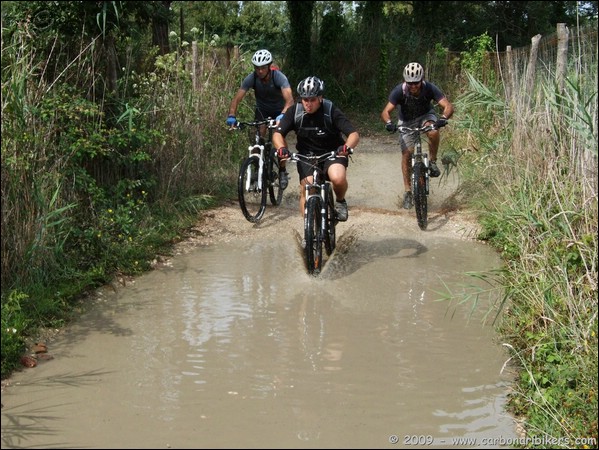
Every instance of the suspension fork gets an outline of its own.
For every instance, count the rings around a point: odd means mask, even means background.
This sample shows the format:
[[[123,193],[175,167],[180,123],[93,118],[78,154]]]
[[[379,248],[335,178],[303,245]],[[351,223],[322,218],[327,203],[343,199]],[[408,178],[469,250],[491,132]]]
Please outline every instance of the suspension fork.
[[[325,182],[320,186],[321,206],[321,223],[320,227],[322,232],[320,236],[324,236],[327,228],[327,216],[328,216],[327,212],[328,204],[327,205],[328,199],[328,189],[331,187]]]

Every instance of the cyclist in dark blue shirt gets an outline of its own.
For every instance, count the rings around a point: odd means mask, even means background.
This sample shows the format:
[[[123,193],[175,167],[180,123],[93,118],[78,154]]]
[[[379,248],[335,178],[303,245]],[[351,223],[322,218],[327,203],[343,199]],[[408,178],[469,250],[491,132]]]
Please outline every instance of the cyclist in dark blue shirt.
[[[435,123],[440,127],[445,125],[454,112],[454,108],[445,95],[436,85],[424,80],[424,69],[418,62],[412,62],[405,67],[403,72],[404,82],[394,87],[389,96],[388,102],[381,113],[381,117],[388,131],[395,132],[398,126],[391,121],[391,114],[394,109],[398,110],[399,124],[408,127],[419,127],[430,124]],[[400,142],[402,153],[402,171],[405,191],[403,205],[404,209],[411,209],[413,202],[410,181],[410,174],[409,170],[411,155],[414,149],[414,136],[409,134],[400,134]],[[440,139],[439,130],[434,130],[427,133],[429,142],[430,164],[430,177],[437,177],[441,174],[436,164],[437,155]],[[438,117],[433,107],[433,102],[437,103],[442,110],[442,115]]]

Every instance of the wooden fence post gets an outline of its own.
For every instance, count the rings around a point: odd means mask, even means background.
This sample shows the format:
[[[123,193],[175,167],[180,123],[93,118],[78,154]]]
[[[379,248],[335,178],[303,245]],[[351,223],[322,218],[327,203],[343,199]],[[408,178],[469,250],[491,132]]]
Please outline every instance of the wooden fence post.
[[[506,66],[507,71],[506,88],[506,98],[511,101],[513,94],[514,96],[515,84],[515,70],[513,64],[513,60],[512,47],[508,45],[506,48]]]
[[[535,76],[536,68],[536,64],[538,53],[539,43],[542,35],[538,34],[532,38],[532,43],[531,48],[526,75],[526,92],[525,94],[530,102],[534,93]]]
[[[567,63],[567,58],[569,35],[569,31],[567,27],[564,23],[558,23],[557,25],[558,45],[557,50],[556,73],[556,80],[558,92],[561,94],[563,92]]]

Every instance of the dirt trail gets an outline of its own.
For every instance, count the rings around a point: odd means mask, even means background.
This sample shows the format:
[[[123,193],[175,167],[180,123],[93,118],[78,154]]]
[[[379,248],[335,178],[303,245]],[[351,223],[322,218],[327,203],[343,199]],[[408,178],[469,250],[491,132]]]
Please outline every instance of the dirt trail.
[[[349,208],[349,221],[338,224],[338,235],[348,230],[357,235],[364,233],[371,234],[386,233],[394,229],[399,234],[429,233],[450,238],[475,240],[479,229],[473,214],[460,209],[457,194],[459,179],[455,167],[448,177],[445,172],[440,178],[432,179],[429,200],[429,224],[426,231],[421,231],[417,225],[414,210],[406,210],[401,207],[403,192],[399,148],[394,136],[362,137],[348,169],[349,187],[347,197]],[[294,230],[299,234],[302,229],[302,220],[299,210],[299,187],[296,167],[290,167],[290,183],[284,195],[283,204],[278,207],[268,205],[262,221],[257,224],[250,223],[244,219],[236,199],[231,199],[226,205],[203,213],[194,230],[194,236],[177,245],[179,250],[222,240],[226,241],[253,235],[258,231],[263,235],[269,233],[273,239],[286,234],[286,230]]]

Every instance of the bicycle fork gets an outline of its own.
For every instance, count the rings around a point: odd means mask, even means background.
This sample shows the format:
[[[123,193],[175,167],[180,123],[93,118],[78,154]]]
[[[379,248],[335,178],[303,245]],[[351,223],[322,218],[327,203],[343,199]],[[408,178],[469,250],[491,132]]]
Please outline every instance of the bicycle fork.
[[[325,201],[324,200],[325,190],[324,186],[316,186],[312,184],[306,184],[305,189],[304,217],[304,230],[306,230],[308,225],[308,207],[309,201],[312,197],[316,197],[320,199],[320,210],[321,218],[319,228],[320,234],[313,236],[313,238],[319,238],[322,234],[326,228],[326,219],[325,215],[326,209]],[[320,192],[318,193],[311,193],[309,192],[317,188]]]
[[[252,182],[255,181],[256,183],[256,191],[261,193],[262,189],[263,177],[262,177],[264,165],[264,160],[263,156],[264,152],[264,145],[255,144],[248,147],[250,157],[258,158],[258,169],[257,180],[252,180],[252,165],[249,165],[247,169],[246,180],[246,184],[245,188],[247,192],[251,190]]]
[[[423,153],[421,147],[418,145],[411,157],[411,164],[412,168],[411,173],[412,187],[414,192],[415,184],[419,181],[415,179],[414,170],[414,166],[416,165],[417,161],[421,161],[423,163],[425,170],[425,189],[426,195],[429,195],[429,162],[428,153]]]
[[[328,216],[327,212],[328,204],[327,206],[328,199],[327,184],[323,183],[320,188],[321,204],[321,223],[320,227],[321,231],[321,237],[325,236],[326,231],[328,226],[327,221]]]

